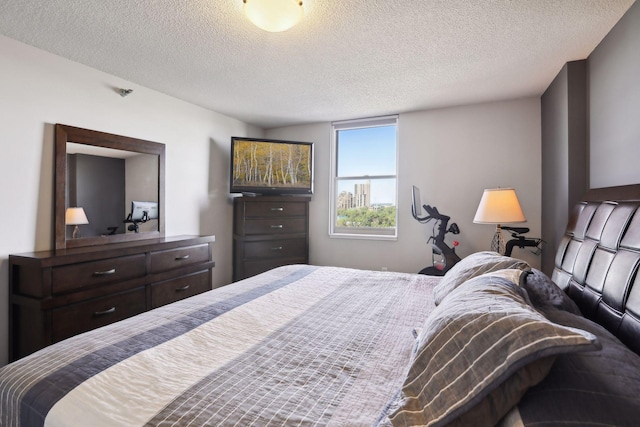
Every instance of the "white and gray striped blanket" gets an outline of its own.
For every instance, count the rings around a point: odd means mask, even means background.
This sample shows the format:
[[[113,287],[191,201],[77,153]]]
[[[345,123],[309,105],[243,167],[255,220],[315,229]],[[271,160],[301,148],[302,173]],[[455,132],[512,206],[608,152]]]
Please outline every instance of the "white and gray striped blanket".
[[[196,426],[371,426],[375,423],[389,400],[402,384],[414,345],[413,329],[421,326],[433,307],[432,288],[438,279],[428,276],[327,267],[287,266],[140,315],[63,341],[0,369],[0,425],[5,426]]]

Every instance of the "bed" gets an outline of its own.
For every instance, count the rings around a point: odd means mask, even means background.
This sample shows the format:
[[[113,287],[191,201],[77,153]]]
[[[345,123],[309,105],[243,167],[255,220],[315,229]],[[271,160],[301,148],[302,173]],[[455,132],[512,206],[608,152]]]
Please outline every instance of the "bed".
[[[640,264],[640,185],[608,193],[595,191],[574,209],[558,253],[552,278],[518,260],[483,251],[463,259],[443,277],[303,265],[285,266],[54,344],[0,369],[0,425],[5,426],[353,426],[464,425],[540,426],[564,424],[583,425],[636,425],[640,419],[640,289],[636,272]]]

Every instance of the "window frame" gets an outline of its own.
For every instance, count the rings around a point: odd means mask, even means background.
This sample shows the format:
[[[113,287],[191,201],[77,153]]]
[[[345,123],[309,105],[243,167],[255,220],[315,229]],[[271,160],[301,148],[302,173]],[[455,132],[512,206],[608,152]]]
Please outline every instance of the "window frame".
[[[331,127],[332,132],[331,141],[330,160],[329,211],[329,238],[365,239],[374,240],[397,240],[398,236],[398,179],[399,157],[399,130],[398,115],[391,115],[378,117],[332,122]],[[355,227],[337,227],[336,221],[338,206],[338,185],[340,181],[349,180],[376,180],[378,179],[395,179],[395,198],[394,205],[396,209],[395,216],[395,226],[392,231],[385,229],[378,229],[367,227],[365,231]],[[338,176],[338,132],[344,130],[370,128],[384,126],[395,126],[395,175]]]

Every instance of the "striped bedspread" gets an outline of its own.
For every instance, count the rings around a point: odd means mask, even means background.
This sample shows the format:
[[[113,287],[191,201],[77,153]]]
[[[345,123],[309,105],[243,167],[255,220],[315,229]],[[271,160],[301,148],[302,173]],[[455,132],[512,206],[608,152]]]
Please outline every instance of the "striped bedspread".
[[[374,424],[388,401],[401,385],[414,344],[413,329],[420,326],[433,308],[432,288],[438,279],[427,276],[315,266],[287,266],[140,315],[66,340],[0,369],[0,425],[5,426],[212,426],[370,426]]]

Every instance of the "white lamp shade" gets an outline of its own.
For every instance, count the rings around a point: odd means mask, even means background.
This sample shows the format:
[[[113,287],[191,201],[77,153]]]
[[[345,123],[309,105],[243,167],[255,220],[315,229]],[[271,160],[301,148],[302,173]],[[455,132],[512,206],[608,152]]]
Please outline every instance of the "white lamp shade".
[[[83,208],[81,207],[71,207],[66,209],[65,216],[65,223],[68,225],[74,225],[89,224],[88,220]]]
[[[500,224],[525,222],[526,220],[515,191],[513,188],[499,188],[497,189],[485,189],[480,202],[476,213],[473,222],[481,224]]]
[[[300,20],[303,15],[303,10],[302,1],[298,0],[244,0],[244,13],[250,21],[258,27],[266,31],[273,32],[280,32],[288,30],[292,27]]]

